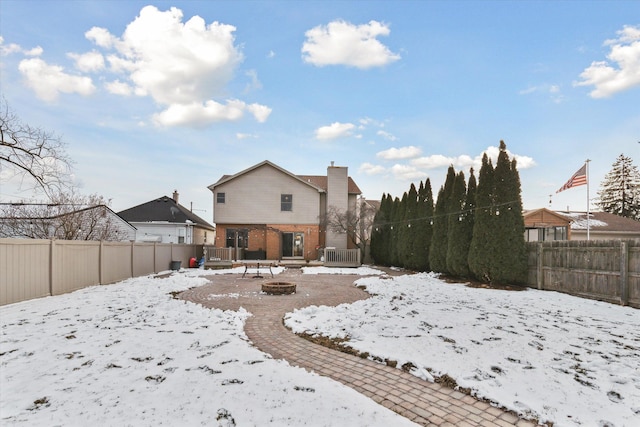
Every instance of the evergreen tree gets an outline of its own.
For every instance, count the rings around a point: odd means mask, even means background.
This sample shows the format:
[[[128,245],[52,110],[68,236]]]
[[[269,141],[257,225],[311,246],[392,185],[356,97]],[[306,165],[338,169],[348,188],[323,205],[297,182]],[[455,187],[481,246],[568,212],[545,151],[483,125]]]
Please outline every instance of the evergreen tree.
[[[375,214],[371,232],[370,249],[371,256],[376,264],[385,265],[385,261],[383,241],[384,237],[384,226],[387,220],[384,218],[386,211],[387,199],[387,195],[383,194],[382,196],[379,210]]]
[[[492,277],[490,258],[493,252],[494,238],[497,233],[493,220],[494,216],[493,185],[493,167],[491,161],[485,152],[482,159],[482,165],[479,174],[479,180],[476,193],[476,202],[475,219],[468,259],[469,268],[474,277],[485,282],[490,282]]]
[[[495,209],[494,224],[496,237],[491,260],[492,281],[499,283],[526,283],[527,265],[526,246],[524,236],[524,222],[522,210],[520,180],[515,159],[510,161],[504,141],[500,141],[500,150],[494,172],[494,197]]]
[[[389,266],[399,266],[400,264],[398,254],[399,226],[402,221],[403,216],[401,203],[400,199],[397,197],[393,200],[391,214],[391,220],[389,229],[389,243],[388,247],[389,253]]]
[[[597,204],[603,211],[631,219],[640,220],[640,172],[637,167],[633,164],[631,158],[620,154],[615,161],[611,170],[606,174],[604,179],[601,183],[598,193],[599,197]]]
[[[477,189],[477,185],[473,167],[470,170],[470,175],[467,187],[467,191],[463,219],[463,227],[464,229],[463,233],[466,237],[467,244],[466,249],[467,270],[463,277],[472,277],[468,262],[468,257],[473,236],[473,231],[475,224],[475,217],[477,205],[476,206]]]
[[[418,204],[416,225],[414,229],[415,236],[413,249],[414,257],[412,263],[414,269],[418,271],[429,271],[429,249],[432,239],[433,227],[432,223],[434,212],[434,208],[432,190],[430,179],[427,179],[424,186],[421,181],[418,193]]]
[[[393,231],[392,230],[391,225],[393,218],[393,199],[389,193],[384,201],[384,209],[380,209],[384,211],[383,221],[380,227],[382,235],[380,250],[383,265],[391,266],[391,244]]]
[[[435,207],[435,215],[433,225],[433,230],[432,239],[429,251],[429,261],[431,269],[436,272],[443,273],[448,273],[446,258],[448,245],[448,225],[449,203],[453,190],[453,186],[455,179],[455,171],[452,165],[448,170],[446,179],[444,184],[439,191]]]
[[[405,212],[404,221],[402,225],[403,235],[403,254],[404,260],[403,267],[415,270],[416,268],[416,255],[414,251],[415,247],[417,220],[419,216],[419,205],[418,192],[416,189],[414,184],[412,183],[409,190],[407,200],[407,204]]]
[[[449,200],[448,235],[448,242],[446,258],[447,270],[453,275],[460,277],[467,277],[469,272],[468,267],[468,250],[471,238],[466,231],[467,224],[465,220],[466,185],[464,172],[460,171],[455,178],[452,193]]]
[[[410,214],[410,207],[409,194],[405,192],[400,202],[400,208],[398,212],[398,220],[394,225],[397,235],[396,249],[397,251],[397,261],[396,266],[406,268],[407,266],[407,261],[412,249],[408,244],[409,238],[409,232],[407,226],[407,219]]]

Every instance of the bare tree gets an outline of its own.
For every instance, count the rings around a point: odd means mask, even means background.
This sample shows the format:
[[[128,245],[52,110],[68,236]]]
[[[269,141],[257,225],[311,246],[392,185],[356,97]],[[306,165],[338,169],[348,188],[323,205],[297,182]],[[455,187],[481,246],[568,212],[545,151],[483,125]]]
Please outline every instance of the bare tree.
[[[108,207],[110,201],[98,195],[80,196],[72,190],[69,192],[52,194],[50,203],[5,203],[0,206],[0,237],[18,237],[42,239],[79,240],[121,240],[122,235],[119,236],[120,228],[115,216]]]
[[[361,252],[361,259],[364,259],[366,248],[370,242],[372,225],[375,215],[376,209],[364,200],[360,198],[358,207],[355,211],[350,209],[345,211],[333,206],[329,206],[325,215],[321,219],[321,223],[326,229],[336,233],[346,233],[349,239]]]
[[[40,188],[48,195],[66,188],[69,183],[69,174],[71,167],[71,161],[65,151],[65,145],[59,137],[52,133],[39,128],[23,123],[16,114],[11,111],[6,101],[3,98],[0,104],[0,166],[7,167],[24,180],[26,178],[34,188]]]

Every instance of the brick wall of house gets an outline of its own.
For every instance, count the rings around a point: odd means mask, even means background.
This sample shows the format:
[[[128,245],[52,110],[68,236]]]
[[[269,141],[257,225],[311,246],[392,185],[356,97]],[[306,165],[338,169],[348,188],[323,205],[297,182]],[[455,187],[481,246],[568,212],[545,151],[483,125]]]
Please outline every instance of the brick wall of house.
[[[318,224],[299,225],[271,224],[254,226],[236,224],[218,224],[216,230],[215,247],[226,247],[226,230],[230,228],[235,229],[248,229],[248,245],[247,250],[251,251],[262,250],[266,250],[266,258],[272,260],[277,260],[281,258],[281,232],[300,232],[304,233],[304,258],[310,260],[315,260],[318,256],[318,248],[324,246],[324,240]]]

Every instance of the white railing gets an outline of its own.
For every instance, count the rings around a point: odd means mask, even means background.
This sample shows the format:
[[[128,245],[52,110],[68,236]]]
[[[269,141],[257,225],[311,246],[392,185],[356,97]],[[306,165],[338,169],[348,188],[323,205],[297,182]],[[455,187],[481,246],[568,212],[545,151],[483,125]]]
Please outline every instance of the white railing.
[[[204,255],[205,261],[230,261],[234,260],[239,259],[236,253],[234,248],[230,247],[224,247],[224,248],[205,245],[204,248]]]
[[[358,267],[361,265],[360,254],[360,249],[347,249],[325,248],[324,254],[325,258],[324,262],[325,266],[332,267]]]

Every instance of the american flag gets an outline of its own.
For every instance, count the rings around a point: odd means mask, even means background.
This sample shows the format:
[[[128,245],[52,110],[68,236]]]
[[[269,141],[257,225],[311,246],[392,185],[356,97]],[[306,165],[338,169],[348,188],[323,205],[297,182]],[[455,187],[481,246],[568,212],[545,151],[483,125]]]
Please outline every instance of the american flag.
[[[556,193],[578,186],[587,184],[587,180],[586,163],[559,189],[556,192]]]

